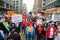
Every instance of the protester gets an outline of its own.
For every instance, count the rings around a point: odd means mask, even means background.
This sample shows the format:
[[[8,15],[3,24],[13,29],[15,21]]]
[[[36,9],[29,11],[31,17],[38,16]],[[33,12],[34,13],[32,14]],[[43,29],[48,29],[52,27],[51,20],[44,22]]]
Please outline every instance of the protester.
[[[0,40],[4,40],[5,35],[4,34],[3,30],[0,30]]]
[[[26,40],[31,39],[29,40],[33,40],[34,36],[34,29],[32,25],[31,24],[27,26],[26,29]]]
[[[3,24],[4,24],[4,26],[6,29],[6,31],[9,31],[8,25],[9,27],[7,20],[5,20]]]
[[[39,25],[36,19],[35,28],[35,33],[37,36],[37,33]]]
[[[11,30],[12,26],[12,24],[11,26],[12,22],[13,21],[8,22],[8,27],[10,32],[12,29]]]
[[[20,35],[16,32],[11,32],[8,36],[6,40],[21,40],[21,39]]]
[[[15,25],[15,23],[10,22],[9,25],[9,31],[8,35],[7,40],[21,40],[20,37],[20,28]],[[16,36],[15,37],[15,35],[16,35]]]
[[[42,30],[43,28],[42,39],[45,40],[46,39],[45,35],[47,27],[48,27],[47,20],[45,18],[43,21]]]
[[[36,17],[34,15],[31,19],[33,22],[33,28],[36,21]]]
[[[54,23],[50,23],[50,24],[47,29],[46,32],[46,36],[47,40],[54,40],[54,39],[56,35],[57,30],[55,26],[54,27]]]
[[[33,22],[30,18],[27,22],[27,25],[31,25],[29,24],[33,25]]]
[[[42,32],[42,25],[39,25],[37,35],[38,33],[37,38],[37,40],[41,40]]]
[[[21,24],[22,28],[22,32],[25,33],[25,29],[27,24],[24,18],[23,21]]]
[[[4,40],[5,36],[6,29],[5,28],[3,24],[3,23],[0,22],[0,40]]]
[[[55,21],[57,22],[54,22],[56,29],[59,23],[58,22],[60,21]]]
[[[11,30],[9,31],[15,31],[16,27],[15,23],[11,23]]]

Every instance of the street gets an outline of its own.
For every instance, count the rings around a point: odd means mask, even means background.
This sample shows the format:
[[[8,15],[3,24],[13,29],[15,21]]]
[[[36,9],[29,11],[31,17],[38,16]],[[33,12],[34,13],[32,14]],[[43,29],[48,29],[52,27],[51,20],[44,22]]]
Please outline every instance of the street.
[[[32,39],[37,40],[60,40],[60,0],[0,0],[0,40],[34,40]]]

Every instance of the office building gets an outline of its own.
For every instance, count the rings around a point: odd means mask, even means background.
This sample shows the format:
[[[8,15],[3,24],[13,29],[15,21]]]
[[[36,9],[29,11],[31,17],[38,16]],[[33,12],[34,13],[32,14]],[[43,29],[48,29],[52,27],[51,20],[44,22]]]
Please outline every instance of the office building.
[[[13,0],[13,2],[15,13],[22,13],[22,0]]]

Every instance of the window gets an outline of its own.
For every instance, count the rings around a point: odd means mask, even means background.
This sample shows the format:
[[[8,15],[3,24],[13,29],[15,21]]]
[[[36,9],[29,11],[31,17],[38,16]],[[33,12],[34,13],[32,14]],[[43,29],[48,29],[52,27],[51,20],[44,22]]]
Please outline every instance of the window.
[[[3,6],[4,8],[4,2],[0,2],[0,6]]]
[[[46,3],[42,4],[45,5],[45,4]]]
[[[18,3],[18,1],[15,2]]]
[[[6,8],[9,8],[9,4],[6,3]]]
[[[15,6],[14,7],[15,9]]]
[[[15,5],[15,4],[16,3],[12,4]]]
[[[18,9],[18,6],[15,7]]]
[[[18,11],[18,9],[15,10]]]
[[[15,9],[14,10],[15,12]]]
[[[13,9],[13,6],[10,5],[10,9]]]
[[[13,1],[14,3],[16,2],[14,1]]]
[[[18,5],[18,1],[16,1],[16,5]]]

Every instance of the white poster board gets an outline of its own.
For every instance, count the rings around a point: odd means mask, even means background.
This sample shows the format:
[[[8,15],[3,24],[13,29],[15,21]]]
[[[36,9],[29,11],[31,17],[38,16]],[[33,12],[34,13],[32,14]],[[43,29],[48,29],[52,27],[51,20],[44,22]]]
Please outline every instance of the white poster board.
[[[12,22],[15,23],[22,22],[22,16],[21,15],[19,16],[14,15],[13,17],[12,15]]]

